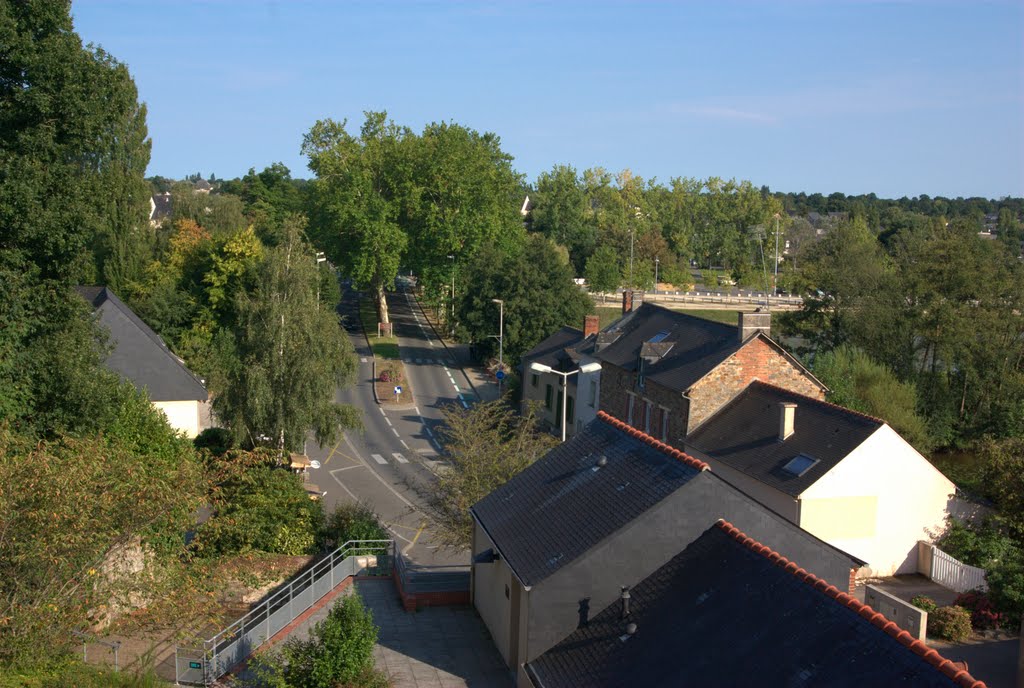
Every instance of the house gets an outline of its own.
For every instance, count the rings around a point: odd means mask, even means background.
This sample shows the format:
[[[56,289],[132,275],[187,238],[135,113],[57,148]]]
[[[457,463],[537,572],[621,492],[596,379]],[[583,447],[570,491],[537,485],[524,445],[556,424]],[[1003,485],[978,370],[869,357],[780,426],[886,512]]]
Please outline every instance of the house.
[[[186,368],[183,361],[172,352],[158,335],[150,328],[106,286],[81,286],[76,290],[94,309],[100,327],[106,331],[112,349],[106,359],[105,366],[147,393],[152,404],[164,413],[171,427],[190,437],[194,437],[209,424],[209,404],[207,392],[202,381]]]
[[[855,573],[864,562],[823,542],[757,502],[720,478],[703,463],[602,412],[581,431],[470,508],[473,524],[471,597],[505,661],[517,672],[519,686],[532,686],[523,668],[565,639],[594,613],[616,602],[623,586],[635,586],[653,574],[723,517],[840,590],[852,591]]]
[[[885,422],[778,386],[755,381],[685,438],[684,450],[711,465],[711,470],[784,517],[823,540],[868,562],[862,575],[879,576],[917,572],[917,541],[928,540],[943,529],[956,486]]]
[[[603,582],[611,594],[620,596],[524,667],[532,688],[612,687],[633,685],[653,688],[691,685],[732,686],[909,686],[918,687],[985,686],[965,671],[873,610],[745,534],[730,523],[720,520],[689,543],[680,553],[629,589],[615,590],[613,580]]]
[[[149,220],[151,227],[155,228],[159,226],[170,219],[172,215],[172,200],[170,191],[152,195],[150,199],[150,209]]]
[[[686,436],[755,380],[767,381],[823,400],[827,388],[796,359],[769,337],[771,316],[768,312],[740,313],[738,327],[712,321],[647,303],[634,308],[635,294],[624,292],[624,317],[598,335],[593,357],[601,362],[600,409],[665,442],[681,448]]]
[[[200,193],[209,194],[212,190],[212,185],[207,181],[201,178],[197,178],[193,183],[194,193]]]
[[[591,364],[596,363],[593,355],[599,328],[599,316],[587,315],[582,329],[563,327],[522,356],[522,405],[536,403],[541,420],[555,431],[560,431],[563,412],[566,418],[566,435],[571,436],[596,417],[600,396],[600,370]]]

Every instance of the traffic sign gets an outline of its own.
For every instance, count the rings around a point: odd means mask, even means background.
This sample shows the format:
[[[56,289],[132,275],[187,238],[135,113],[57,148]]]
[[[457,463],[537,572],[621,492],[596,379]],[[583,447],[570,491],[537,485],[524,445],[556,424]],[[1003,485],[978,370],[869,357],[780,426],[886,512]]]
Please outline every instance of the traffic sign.
[[[500,380],[504,379],[506,375],[504,371],[503,370],[499,370],[495,373],[496,379]]]
[[[319,469],[321,466],[320,462],[316,460],[312,460],[310,463],[311,468],[315,469]]]
[[[399,396],[402,392],[402,387],[400,386],[395,386],[394,389],[394,393]]]

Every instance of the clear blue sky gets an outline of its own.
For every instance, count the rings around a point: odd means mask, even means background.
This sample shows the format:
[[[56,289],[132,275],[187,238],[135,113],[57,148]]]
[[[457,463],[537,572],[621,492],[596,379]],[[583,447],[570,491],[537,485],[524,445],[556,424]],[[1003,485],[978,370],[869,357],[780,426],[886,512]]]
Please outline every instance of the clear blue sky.
[[[450,120],[497,135],[529,181],[555,164],[630,170],[646,178],[730,176],[789,191],[995,197],[1024,195],[1024,8],[1019,0],[914,1],[606,2],[353,2],[133,0],[77,0],[72,4],[76,27],[84,41],[98,43],[129,66],[148,108],[153,150],[149,173],[178,178],[195,171],[229,178],[282,160],[297,178],[311,176],[299,151],[303,135],[318,118],[349,119],[350,131],[358,131],[364,110],[386,109],[396,121],[418,130],[429,121]]]

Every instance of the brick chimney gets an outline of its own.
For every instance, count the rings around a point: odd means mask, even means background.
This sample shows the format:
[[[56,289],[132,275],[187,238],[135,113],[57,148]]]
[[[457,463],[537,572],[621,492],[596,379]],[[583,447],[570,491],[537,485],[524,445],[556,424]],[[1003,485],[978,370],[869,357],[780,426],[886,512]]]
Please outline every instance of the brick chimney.
[[[758,332],[763,332],[766,336],[770,335],[771,323],[771,313],[760,308],[752,312],[739,312],[738,328],[739,330],[739,341],[743,342]]]
[[[644,291],[638,290],[623,290],[622,313],[625,314],[637,309],[642,305],[644,296]]]
[[[584,321],[583,331],[585,339],[597,334],[599,331],[600,317],[597,315],[586,315]]]
[[[797,408],[797,404],[790,402],[779,402],[779,431],[778,440],[784,441],[794,434],[795,428],[795,413]]]

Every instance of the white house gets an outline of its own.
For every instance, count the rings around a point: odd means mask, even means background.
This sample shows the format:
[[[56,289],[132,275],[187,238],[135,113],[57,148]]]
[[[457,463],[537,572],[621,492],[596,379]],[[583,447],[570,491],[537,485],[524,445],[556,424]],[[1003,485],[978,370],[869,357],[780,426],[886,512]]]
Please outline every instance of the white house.
[[[709,464],[712,471],[810,533],[836,547],[868,562],[859,576],[885,576],[917,571],[917,541],[930,540],[941,530],[954,498],[955,485],[882,420],[761,382],[754,382],[687,436],[684,450]]]
[[[158,335],[150,328],[107,287],[77,287],[80,295],[88,301],[96,312],[100,327],[107,331],[112,349],[105,362],[107,368],[134,384],[138,389],[146,391],[153,405],[164,413],[171,427],[189,437],[194,437],[208,425],[210,413],[208,395],[202,381],[186,368],[183,361],[172,352]]]

